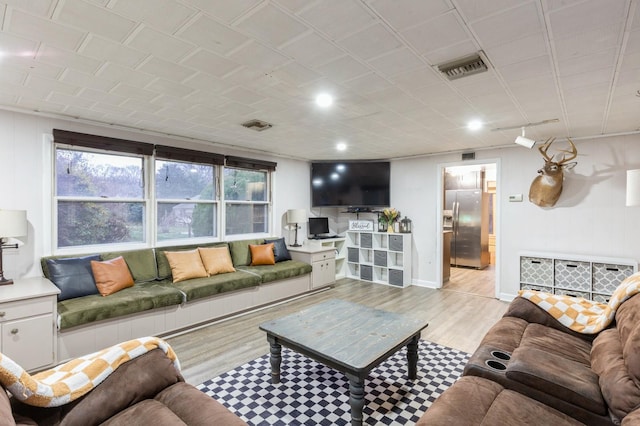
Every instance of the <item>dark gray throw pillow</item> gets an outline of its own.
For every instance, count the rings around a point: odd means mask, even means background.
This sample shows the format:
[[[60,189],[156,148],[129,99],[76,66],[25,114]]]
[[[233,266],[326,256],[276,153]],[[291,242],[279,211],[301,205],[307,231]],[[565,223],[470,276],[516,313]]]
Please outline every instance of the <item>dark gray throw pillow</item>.
[[[274,257],[276,263],[282,261],[291,260],[291,256],[287,248],[286,243],[284,238],[279,238],[275,239],[265,239],[265,243],[274,243]]]
[[[81,257],[71,258],[47,259],[47,265],[51,281],[62,291],[58,296],[58,301],[94,294],[98,294],[98,290],[96,286],[91,267],[90,261],[101,261],[99,254]]]

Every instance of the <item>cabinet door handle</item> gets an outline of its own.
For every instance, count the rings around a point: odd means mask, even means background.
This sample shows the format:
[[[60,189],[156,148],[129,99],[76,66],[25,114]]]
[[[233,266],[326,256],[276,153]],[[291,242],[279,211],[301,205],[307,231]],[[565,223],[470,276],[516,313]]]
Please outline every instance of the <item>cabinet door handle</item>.
[[[16,328],[13,329],[9,332],[14,335],[18,334],[19,330]]]

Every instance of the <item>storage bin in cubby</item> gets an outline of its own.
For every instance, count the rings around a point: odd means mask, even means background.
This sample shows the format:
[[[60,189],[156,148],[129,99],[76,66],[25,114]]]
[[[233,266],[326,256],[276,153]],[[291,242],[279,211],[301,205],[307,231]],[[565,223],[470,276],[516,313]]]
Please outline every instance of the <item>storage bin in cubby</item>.
[[[373,246],[373,237],[371,233],[362,233],[360,236],[360,246],[363,248],[372,248]]]
[[[534,284],[522,284],[521,287],[522,290],[534,290],[553,294],[553,288]]]
[[[389,269],[389,284],[396,286],[402,287],[404,283],[404,279],[403,272],[402,270],[391,269],[390,271]]]
[[[347,256],[348,262],[359,263],[359,249],[354,247],[349,247],[348,249]]]
[[[627,265],[617,265],[601,263],[593,263],[593,291],[595,292],[607,294],[612,294],[622,281],[634,273],[633,266]]]
[[[361,265],[360,272],[360,279],[368,281],[372,281],[373,277],[373,270],[372,266],[368,265]]]
[[[570,289],[555,288],[554,290],[554,294],[559,295],[563,295],[575,297],[581,297],[586,299],[590,299],[590,293],[588,292],[584,292],[576,290]]]
[[[379,266],[387,266],[387,253],[386,251],[374,250],[374,265]]]
[[[394,251],[399,251],[399,252],[403,251],[403,239],[402,235],[389,235],[389,250]]]
[[[566,260],[557,259],[555,262],[555,287],[559,287],[565,289],[575,290],[589,292],[591,289],[591,275],[590,262]]]
[[[553,259],[537,257],[528,257],[524,256],[520,258],[520,279],[521,283],[536,284],[551,287],[553,284]]]
[[[592,300],[593,300],[599,303],[608,304],[609,301],[611,297],[611,295],[603,294],[593,294]]]

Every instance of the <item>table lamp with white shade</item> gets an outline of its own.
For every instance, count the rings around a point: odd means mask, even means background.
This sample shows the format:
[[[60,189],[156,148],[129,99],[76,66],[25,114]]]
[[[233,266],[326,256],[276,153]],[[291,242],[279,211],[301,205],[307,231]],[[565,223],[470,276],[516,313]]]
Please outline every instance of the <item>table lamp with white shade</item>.
[[[6,238],[15,237],[21,237],[27,235],[28,224],[25,210],[8,210],[0,209],[0,285],[6,285],[13,284],[13,280],[4,278],[3,265],[3,249],[8,248],[18,248],[18,244],[6,244]]]
[[[297,241],[298,230],[299,228],[298,224],[307,222],[307,213],[305,209],[291,209],[287,211],[287,224],[294,225],[295,233],[294,244],[290,245],[293,247],[299,247],[301,246]]]

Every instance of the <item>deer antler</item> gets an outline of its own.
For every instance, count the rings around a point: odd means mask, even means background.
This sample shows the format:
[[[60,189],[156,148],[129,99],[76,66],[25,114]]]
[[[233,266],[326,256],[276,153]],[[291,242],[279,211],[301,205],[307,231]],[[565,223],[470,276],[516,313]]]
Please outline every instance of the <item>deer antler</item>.
[[[555,139],[554,137],[547,139],[547,141],[542,145],[538,148],[545,161],[552,161],[553,156],[549,157],[547,154],[547,152],[549,148]]]
[[[574,144],[571,140],[571,139],[567,137],[568,142],[571,146],[571,151],[565,150],[562,151],[572,155],[568,158],[566,158],[566,155],[563,155],[563,159],[557,164],[561,165],[567,162],[576,158],[578,153],[576,148]]]

